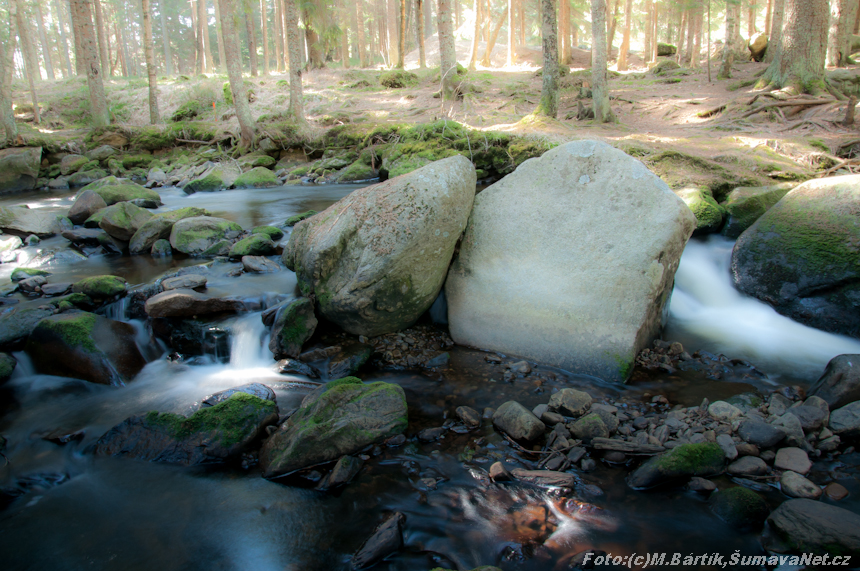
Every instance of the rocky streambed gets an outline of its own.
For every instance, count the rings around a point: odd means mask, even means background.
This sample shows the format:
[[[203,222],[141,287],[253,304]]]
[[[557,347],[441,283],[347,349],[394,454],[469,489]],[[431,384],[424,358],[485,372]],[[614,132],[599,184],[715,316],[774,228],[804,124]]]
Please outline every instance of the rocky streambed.
[[[0,267],[0,279],[9,283],[1,302],[3,456],[0,540],[8,568],[228,569],[469,569],[488,564],[504,569],[579,569],[589,553],[773,554],[858,552],[858,455],[853,447],[860,430],[853,357],[839,357],[823,370],[831,355],[858,351],[844,338],[827,336],[830,347],[810,358],[786,345],[759,362],[744,344],[731,345],[685,323],[677,310],[666,341],[650,342],[625,365],[615,357],[593,359],[594,369],[630,378],[625,385],[504,351],[476,350],[454,342],[441,298],[426,314],[407,304],[402,324],[378,327],[400,309],[393,301],[399,289],[415,306],[432,304],[434,284],[416,283],[415,276],[439,273],[434,262],[406,280],[379,281],[371,306],[343,293],[376,273],[401,276],[387,258],[468,249],[472,257],[486,245],[475,227],[457,244],[467,217],[444,216],[450,225],[417,237],[422,253],[409,249],[416,232],[385,232],[392,219],[413,222],[413,212],[469,211],[469,193],[434,202],[414,190],[427,180],[411,178],[412,190],[356,193],[331,211],[327,207],[356,187],[293,187],[190,194],[166,186],[156,194],[161,206],[119,199],[112,206],[98,191],[125,183],[109,179],[86,196],[33,194],[19,199],[52,231],[22,235]],[[664,288],[678,262],[657,248],[658,267],[645,262],[641,287],[669,308]],[[504,265],[484,268],[484,254],[460,264],[462,274],[504,275]],[[673,249],[680,233],[693,231],[689,212],[676,210],[679,230],[665,232]],[[322,213],[297,227],[306,247],[290,240],[293,218],[311,209]],[[60,217],[88,204],[98,207],[66,228]],[[358,232],[342,224],[357,213],[370,217]],[[544,282],[530,285],[532,299],[546,298]],[[85,222],[101,212],[94,237],[86,234]],[[452,178],[475,185],[468,171]],[[377,252],[377,268],[361,252]],[[801,346],[812,330],[797,331]],[[131,246],[153,241],[130,256]],[[536,334],[524,327],[513,338]]]

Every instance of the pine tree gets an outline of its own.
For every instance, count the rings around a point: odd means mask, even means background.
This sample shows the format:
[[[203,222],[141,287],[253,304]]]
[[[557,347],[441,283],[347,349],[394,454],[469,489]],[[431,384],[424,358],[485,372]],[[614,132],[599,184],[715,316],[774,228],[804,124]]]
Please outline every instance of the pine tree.
[[[552,0],[541,0],[542,8],[542,31],[543,55],[542,90],[540,102],[535,114],[556,118],[558,111],[558,54],[555,7]]]
[[[76,38],[79,38],[79,44],[82,50],[77,55],[82,61],[87,77],[92,121],[95,127],[103,127],[110,124],[110,115],[105,95],[101,68],[99,64],[98,48],[90,6],[87,0],[71,0],[71,9]]]
[[[824,73],[829,14],[828,0],[785,0],[785,24],[783,28],[781,47],[759,82],[760,86],[768,85],[782,90],[787,94],[810,93],[815,94],[826,90]]]
[[[442,93],[445,100],[455,99],[458,85],[457,72],[457,65],[452,18],[451,0],[438,0],[438,6],[437,21],[440,49]]]
[[[240,147],[249,148],[253,145],[256,134],[256,125],[251,114],[247,96],[247,92],[244,86],[237,31],[237,25],[238,15],[231,0],[218,0],[220,4],[221,21],[229,83],[240,130]]]
[[[601,123],[614,121],[610,105],[608,89],[607,66],[606,17],[605,0],[591,0],[592,28],[592,100],[595,119]]]
[[[142,0],[142,10],[144,41],[145,59],[146,63],[149,89],[148,92],[148,98],[150,117],[150,123],[154,125],[159,122],[159,114],[157,96],[157,73],[154,55],[150,4],[149,0]]]

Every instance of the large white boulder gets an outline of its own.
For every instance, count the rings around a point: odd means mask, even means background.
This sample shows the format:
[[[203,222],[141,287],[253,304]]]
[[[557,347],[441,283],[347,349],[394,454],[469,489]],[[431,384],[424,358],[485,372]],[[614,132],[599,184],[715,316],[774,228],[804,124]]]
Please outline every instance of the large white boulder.
[[[322,212],[300,222],[295,226],[282,257],[284,264],[296,273],[299,286],[304,295],[315,295],[319,312],[348,332],[371,337],[399,330],[412,325],[431,305],[441,290],[456,244],[466,225],[475,195],[476,174],[472,162],[458,155],[429,164],[405,175],[354,192]]]
[[[636,354],[660,334],[681,253],[697,222],[693,214],[668,186],[639,161],[597,140],[567,143],[521,165],[516,171],[477,195],[459,254],[451,266],[445,288],[450,332],[456,343],[518,355],[575,372],[613,380],[624,380],[630,375]]]

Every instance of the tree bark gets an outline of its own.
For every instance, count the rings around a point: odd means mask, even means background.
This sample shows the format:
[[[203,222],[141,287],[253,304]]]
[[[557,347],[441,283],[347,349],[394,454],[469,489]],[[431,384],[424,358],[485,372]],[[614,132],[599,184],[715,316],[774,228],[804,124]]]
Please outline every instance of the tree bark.
[[[397,20],[397,5],[400,0],[387,0],[387,23],[388,35],[389,57],[389,67],[396,67],[399,57],[398,51],[399,41],[399,28]]]
[[[286,0],[284,6],[286,31],[289,47],[290,102],[288,112],[296,122],[304,122],[302,76],[300,36],[298,28],[298,12],[295,0]]]
[[[827,50],[827,64],[832,66],[845,67],[851,63],[850,59],[853,27],[857,17],[858,5],[857,0],[831,0],[831,16]]]
[[[686,44],[686,52],[684,57],[684,61],[692,66],[695,38],[695,32],[697,16],[697,12],[695,8],[691,8],[688,12],[687,17]]]
[[[470,71],[474,71],[476,68],[478,47],[479,45],[481,29],[480,28],[481,20],[480,16],[481,6],[481,0],[474,0],[473,5],[473,9],[475,17],[473,38],[471,47],[469,60],[467,68]]]
[[[682,10],[678,33],[677,52],[677,63],[681,64],[685,61],[684,54],[687,40],[685,36],[688,26],[689,10]]]
[[[651,47],[652,39],[652,28],[653,6],[652,0],[648,0],[645,2],[646,14],[645,37],[643,56],[646,62],[650,62]]]
[[[734,7],[730,4],[727,0],[726,19],[725,42],[723,48],[721,66],[716,79],[728,79],[732,78],[732,67],[734,59],[734,50],[732,44],[732,40],[734,36],[734,28],[736,24]]]
[[[99,127],[104,127],[110,124],[110,115],[105,95],[99,59],[98,49],[90,7],[87,0],[71,0],[72,16],[76,30],[80,38],[80,42],[87,78],[91,108],[91,115],[94,126]]]
[[[516,0],[507,0],[508,10],[508,27],[507,48],[506,67],[512,67],[516,57],[516,52],[515,39],[516,35],[514,30]]]
[[[748,38],[751,38],[756,32],[755,19],[756,21],[756,0],[749,0],[748,11]]]
[[[148,82],[148,98],[150,117],[150,123],[154,125],[159,122],[159,115],[157,95],[157,72],[155,64],[152,29],[150,4],[149,0],[142,0],[142,10],[144,41],[145,58],[147,70]]]
[[[274,0],[273,8],[274,24],[275,26],[273,31],[274,37],[275,67],[277,73],[281,73],[285,70],[282,44],[283,46],[283,36],[284,32],[283,27],[283,17],[281,13],[281,2],[278,0]]]
[[[17,5],[16,17],[17,19],[17,27],[23,53],[25,75],[29,85],[34,113],[34,123],[40,124],[40,113],[37,92],[35,86],[37,77],[41,81],[40,71],[38,65],[38,61],[30,36],[30,31],[26,24],[26,14],[22,0],[13,0]]]
[[[57,18],[56,22],[60,41],[60,48],[66,67],[65,77],[70,77],[74,74],[71,62],[69,45],[65,28],[63,9],[59,0],[54,0],[53,4],[55,13],[57,14]]]
[[[767,0],[767,6],[765,18],[765,34],[768,38],[770,42],[771,39],[771,24],[773,5],[773,0]]]
[[[260,0],[261,22],[263,49],[263,72],[265,76],[269,76],[269,62],[270,58],[268,32],[267,22],[268,18],[268,12],[266,0]]]
[[[769,39],[769,44],[765,56],[764,61],[770,63],[775,60],[782,47],[784,20],[785,0],[773,0],[773,10],[771,27],[772,33]]]
[[[783,28],[781,48],[761,79],[790,94],[807,93],[816,94],[826,90],[824,75],[826,50],[826,42],[829,19],[828,0],[785,0],[785,24]]]
[[[249,55],[250,74],[254,77],[258,76],[257,45],[255,34],[253,12],[253,4],[248,0],[242,0],[242,7],[247,37],[247,43]]]
[[[693,49],[693,56],[690,63],[690,67],[693,69],[699,69],[700,66],[701,50],[703,31],[704,8],[700,0],[697,0],[697,4],[695,9],[695,13],[694,24],[695,22]]]
[[[612,59],[612,46],[617,28],[618,14],[619,5],[621,0],[615,0],[611,15],[607,13],[607,22],[609,22],[607,45],[607,58]],[[606,4],[606,8],[609,8],[608,0],[604,0]]]
[[[625,23],[623,31],[622,43],[619,52],[617,67],[618,71],[626,71],[628,68],[628,54],[630,43],[630,32],[632,21],[632,0],[626,0],[625,15]]]
[[[216,31],[216,40],[218,45],[219,61],[219,67],[222,71],[226,69],[226,56],[224,47],[220,11],[220,3],[218,0],[214,0],[214,4]]]
[[[425,11],[424,0],[416,0],[416,7],[417,15],[416,19],[417,29],[417,36],[419,52],[419,66],[422,70],[426,68],[425,38],[426,28],[426,22],[424,16]]]
[[[98,51],[102,70],[108,70],[109,74],[110,61],[107,46],[107,42],[106,31],[102,7],[100,0],[94,0],[95,14],[95,22],[98,41]]]
[[[251,113],[246,90],[243,83],[242,70],[237,33],[238,16],[231,0],[218,0],[220,4],[220,10],[222,18],[222,31],[224,43],[228,76],[235,109],[240,129],[240,147],[249,148],[253,145],[256,132],[256,126]]]
[[[399,22],[398,31],[399,29],[398,38],[398,50],[396,67],[399,69],[403,69],[405,67],[404,62],[406,47],[406,33],[407,29],[406,14],[406,0],[399,0],[400,12]]]
[[[49,80],[55,80],[55,76],[50,51],[51,53],[51,47],[49,43],[45,32],[43,12],[42,13],[41,3],[37,1],[35,3],[37,14],[37,26],[42,48],[43,60],[45,64],[46,73]]]
[[[433,12],[434,2],[435,1],[431,0],[428,2],[423,2],[424,8],[424,12],[423,16],[424,20],[424,32],[425,36],[429,36],[433,35],[434,31],[433,20],[432,16]]]
[[[651,57],[649,59],[650,62],[656,62],[658,55],[658,23],[659,7],[658,2],[654,1],[651,3],[653,8],[652,13],[652,20],[650,24],[652,31]]]
[[[491,55],[497,41],[501,29],[508,17],[508,8],[506,4],[504,10],[492,31],[490,37],[482,62],[486,67],[490,67],[491,63]]]
[[[358,41],[358,51],[360,67],[367,67],[366,52],[366,47],[364,28],[364,20],[362,0],[354,0],[355,9],[356,29]]]
[[[342,5],[339,10],[342,18],[341,39],[342,61],[344,69],[348,69],[350,66],[350,53],[349,30],[349,26],[348,24],[352,11],[349,10],[347,0],[342,0]]]
[[[205,59],[204,71],[208,73],[214,72],[215,68],[210,36],[209,31],[208,15],[207,0],[198,0],[198,19],[201,33],[203,38]]]
[[[15,23],[17,19],[17,12],[16,1],[8,2],[9,23],[7,40],[0,53],[0,122],[3,128],[5,142],[9,145],[14,144],[18,136],[18,131],[12,109],[12,87],[14,67],[14,53],[16,49],[16,36]]]
[[[605,0],[592,0],[591,5],[592,27],[592,102],[595,119],[600,123],[609,122],[614,120],[610,105],[608,89],[607,68],[606,15]]]
[[[437,21],[440,49],[440,68],[443,99],[450,100],[455,98],[458,84],[457,71],[457,64],[452,19],[451,0],[438,0]]]
[[[159,9],[162,32],[163,53],[165,64],[165,73],[169,76],[173,75],[173,65],[169,39],[168,34],[165,7],[166,0],[159,0]]]
[[[560,63],[567,65],[570,61],[572,53],[571,38],[571,33],[570,0],[560,0],[560,24],[559,28],[561,37],[560,46]]]
[[[542,88],[541,99],[535,114],[556,118],[558,113],[558,55],[555,8],[553,0],[541,0],[542,6],[542,29],[543,57]]]
[[[307,10],[303,10],[303,15],[302,19],[305,25],[305,36],[309,53],[308,54],[307,69],[309,70],[325,68],[325,62],[322,48],[320,38]]]

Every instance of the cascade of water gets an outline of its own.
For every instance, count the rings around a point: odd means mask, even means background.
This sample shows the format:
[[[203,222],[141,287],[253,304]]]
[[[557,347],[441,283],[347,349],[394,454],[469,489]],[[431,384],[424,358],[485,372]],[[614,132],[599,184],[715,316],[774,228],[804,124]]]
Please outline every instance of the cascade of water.
[[[269,332],[263,323],[259,312],[254,312],[237,319],[231,328],[232,334],[230,357],[230,366],[240,369],[264,367],[270,367],[273,363],[272,353],[268,350]]]
[[[664,338],[692,344],[691,349],[699,348],[748,359],[770,375],[785,375],[794,379],[812,381],[818,378],[829,360],[839,354],[860,353],[860,341],[810,328],[779,314],[767,304],[743,295],[734,288],[729,269],[733,242],[719,236],[712,236],[703,241],[693,240],[687,244],[675,277],[675,286],[670,307],[670,318]]]

